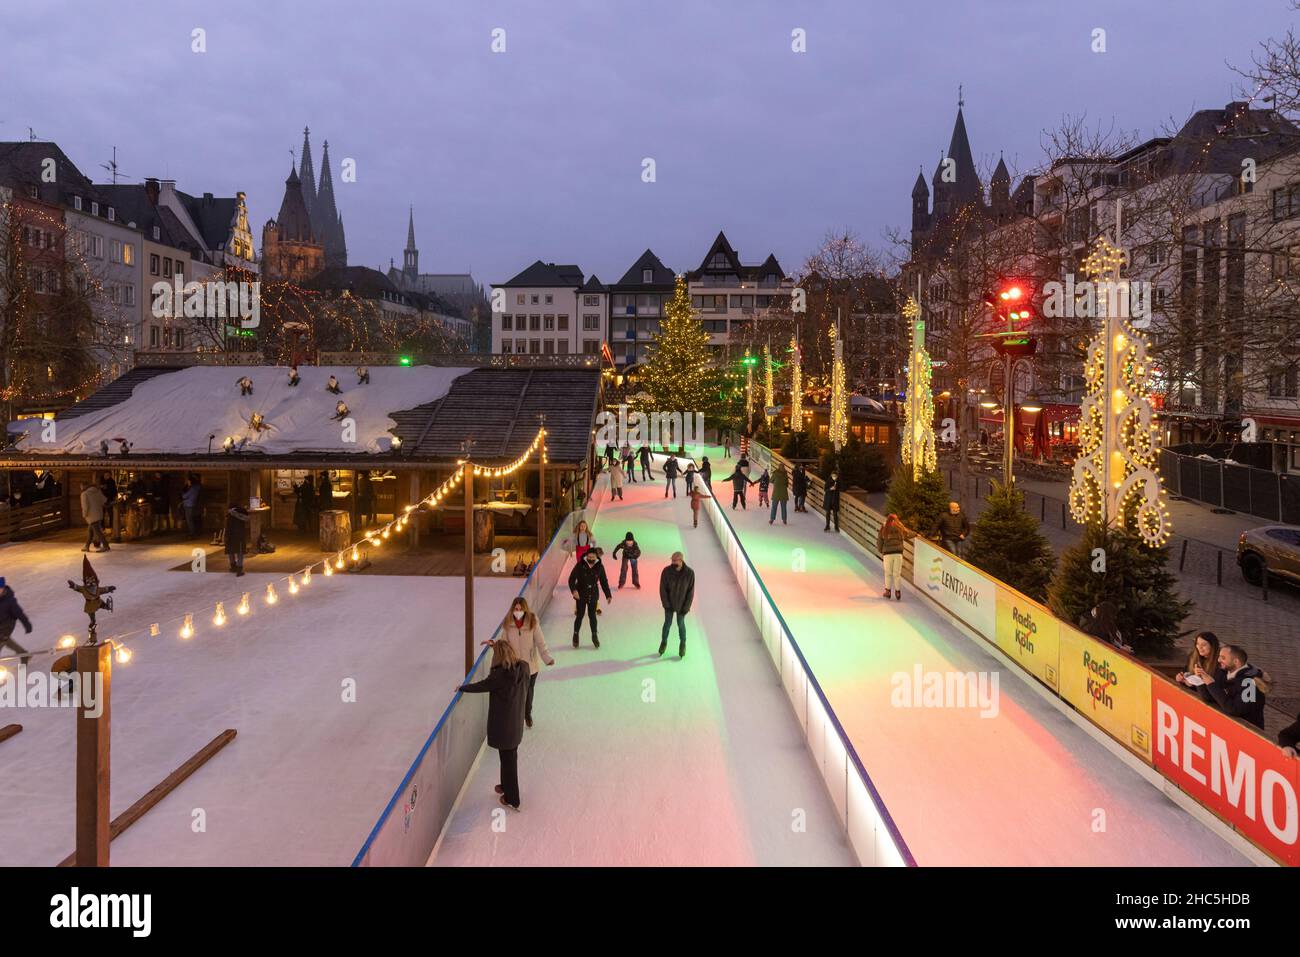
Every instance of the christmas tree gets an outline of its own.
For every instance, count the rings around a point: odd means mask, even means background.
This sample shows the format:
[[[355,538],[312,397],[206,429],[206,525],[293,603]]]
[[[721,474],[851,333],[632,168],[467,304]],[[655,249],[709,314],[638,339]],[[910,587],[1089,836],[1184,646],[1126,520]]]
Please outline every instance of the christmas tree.
[[[896,514],[905,525],[921,534],[927,534],[936,528],[940,517],[946,511],[951,498],[938,471],[923,470],[919,479],[914,478],[910,468],[901,468],[895,470],[889,485],[885,511]]]
[[[711,415],[717,406],[720,383],[710,361],[709,336],[694,312],[684,276],[677,276],[674,296],[665,306],[666,315],[652,341],[653,346],[648,359],[640,370],[640,389],[649,397],[638,404],[646,406],[639,411],[667,413],[679,412],[685,415],[700,412]]]
[[[1176,578],[1166,570],[1167,548],[1146,546],[1139,534],[1121,529],[1107,529],[1096,523],[1086,526],[1082,540],[1062,553],[1060,563],[1048,587],[1048,602],[1054,613],[1063,620],[1075,623],[1100,602],[1107,599],[1114,603],[1123,640],[1139,654],[1160,655],[1167,652],[1181,632],[1181,624],[1193,605],[1178,598]]]
[[[1038,601],[1044,601],[1056,559],[1049,542],[1038,530],[1038,522],[1023,511],[1023,493],[995,481],[993,489],[979,518],[973,525],[966,557],[969,562],[1013,588]]]
[[[864,442],[858,435],[850,435],[848,442],[837,452],[831,448],[826,448],[822,453],[820,474],[828,476],[832,468],[837,468],[845,487],[860,487],[871,493],[885,490],[889,481],[890,470],[884,455],[876,444]]]

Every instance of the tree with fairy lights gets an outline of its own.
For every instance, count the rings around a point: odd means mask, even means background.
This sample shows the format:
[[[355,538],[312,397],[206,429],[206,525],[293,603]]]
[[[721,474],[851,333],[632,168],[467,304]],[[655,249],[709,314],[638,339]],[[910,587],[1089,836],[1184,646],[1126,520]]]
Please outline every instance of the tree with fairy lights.
[[[904,318],[911,324],[912,339],[908,368],[908,388],[904,416],[903,440],[901,446],[902,461],[912,466],[913,479],[919,479],[923,471],[934,471],[936,467],[936,454],[933,424],[934,410],[931,388],[932,370],[931,361],[925,346],[925,325],[921,315],[921,307],[915,298],[909,297],[902,310]]]
[[[719,381],[711,362],[708,334],[695,314],[684,276],[677,276],[674,296],[665,306],[665,317],[653,339],[649,357],[640,369],[640,389],[648,397],[638,403],[638,411],[668,413],[679,412],[684,416],[699,412],[711,417],[718,403]]]
[[[829,436],[832,445],[837,452],[847,442],[848,428],[848,409],[849,399],[846,382],[846,375],[842,341],[835,326],[830,326],[829,333],[832,345],[832,362],[830,387]]]
[[[1162,653],[1170,648],[1191,605],[1178,598],[1176,579],[1166,570],[1167,554],[1165,544],[1172,528],[1157,465],[1158,440],[1147,389],[1151,368],[1144,334],[1127,319],[1128,282],[1120,277],[1127,254],[1102,236],[1084,263],[1101,317],[1100,328],[1089,346],[1084,365],[1087,393],[1081,408],[1080,451],[1074,469],[1068,502],[1075,520],[1086,527],[1083,541],[1064,552],[1048,590],[1049,604],[1058,615],[1070,621],[1083,621],[1102,600],[1114,604],[1124,641],[1139,652]],[[1120,213],[1116,211],[1116,236],[1122,235]]]

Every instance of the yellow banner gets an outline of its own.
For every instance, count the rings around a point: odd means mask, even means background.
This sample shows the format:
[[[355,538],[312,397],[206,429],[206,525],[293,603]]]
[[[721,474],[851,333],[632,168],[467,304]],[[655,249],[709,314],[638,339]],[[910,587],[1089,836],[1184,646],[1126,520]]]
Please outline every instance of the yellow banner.
[[[1060,695],[1081,713],[1147,762],[1151,764],[1151,675],[1147,670],[1110,644],[1095,639],[1062,622],[1059,629],[1060,659]]]
[[[1058,675],[1060,648],[1060,622],[1044,607],[1012,590],[997,586],[995,642],[1002,651],[1054,691],[1058,690]]]

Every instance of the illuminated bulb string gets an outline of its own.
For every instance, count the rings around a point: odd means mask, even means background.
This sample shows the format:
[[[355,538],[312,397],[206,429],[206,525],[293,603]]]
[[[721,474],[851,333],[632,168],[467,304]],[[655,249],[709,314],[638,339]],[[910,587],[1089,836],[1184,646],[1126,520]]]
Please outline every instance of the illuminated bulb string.
[[[106,638],[118,663],[125,664],[133,659],[135,653],[127,644],[146,637],[160,637],[165,631],[186,640],[195,636],[194,612],[187,612],[145,627]],[[296,597],[313,584],[313,569],[320,565],[325,576],[333,576],[335,568],[345,568],[345,556],[350,552],[360,556],[356,543],[347,546],[330,556],[268,583],[264,601],[267,606],[282,605],[275,585],[283,583],[289,595]],[[437,505],[463,482],[465,468],[463,461],[456,471],[417,504],[405,506],[403,514],[366,533],[366,544],[379,548],[393,531],[403,531],[409,523],[411,513],[423,505]],[[505,476],[513,473],[523,466],[534,453],[539,454],[542,462],[548,461],[545,441],[546,431],[543,427],[524,454],[506,467],[472,467],[476,475]],[[7,681],[11,675],[3,663],[27,656],[33,657],[69,650],[77,646],[78,639],[70,634],[59,637],[55,647],[0,657],[0,683]],[[214,602],[212,620],[215,627],[222,627],[230,621],[225,611],[225,601]],[[240,617],[250,617],[253,611],[250,594],[244,591],[237,600],[236,611]]]

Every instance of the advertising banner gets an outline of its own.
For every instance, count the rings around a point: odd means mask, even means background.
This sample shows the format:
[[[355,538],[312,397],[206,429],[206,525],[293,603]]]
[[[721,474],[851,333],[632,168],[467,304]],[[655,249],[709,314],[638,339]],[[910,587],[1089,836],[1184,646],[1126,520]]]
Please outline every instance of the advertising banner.
[[[996,631],[996,584],[989,578],[918,536],[915,540],[914,584],[925,589],[927,595],[973,628],[982,636],[992,641]]]
[[[1199,697],[1159,678],[1152,680],[1152,711],[1153,765],[1162,775],[1214,812],[1258,846],[1286,865],[1300,865],[1300,810],[1297,760],[1284,755],[1279,747],[1249,727],[1202,702]]]
[[[1114,648],[1062,622],[1059,629],[1060,695],[1079,712],[1147,762],[1151,764],[1151,707],[1152,679],[1149,671]]]
[[[1018,593],[1003,586],[998,586],[996,605],[996,633],[995,642],[1002,651],[1054,691],[1058,690],[1061,623],[1046,608]]]

